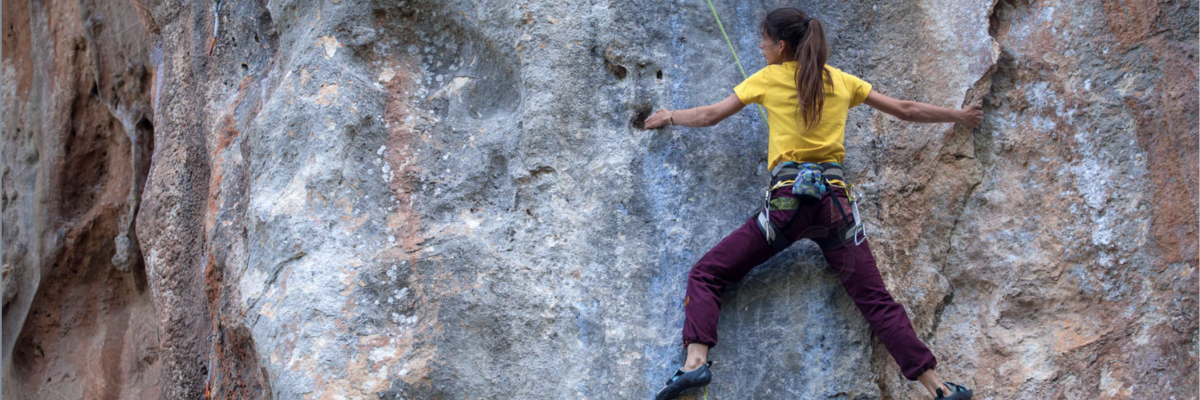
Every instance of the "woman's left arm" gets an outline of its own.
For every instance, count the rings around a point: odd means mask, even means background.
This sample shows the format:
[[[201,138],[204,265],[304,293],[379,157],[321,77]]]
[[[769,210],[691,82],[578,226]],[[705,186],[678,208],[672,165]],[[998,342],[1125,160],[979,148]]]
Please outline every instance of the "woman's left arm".
[[[982,107],[978,104],[971,105],[960,110],[951,109],[924,103],[895,99],[872,90],[865,99],[864,103],[876,109],[897,117],[905,121],[931,123],[942,122],[956,122],[971,128],[978,127],[982,121]]]
[[[745,106],[735,93],[715,104],[682,110],[670,110],[660,109],[646,119],[645,124],[646,129],[655,129],[670,125],[676,125],[694,127],[703,127],[712,126],[740,111]]]

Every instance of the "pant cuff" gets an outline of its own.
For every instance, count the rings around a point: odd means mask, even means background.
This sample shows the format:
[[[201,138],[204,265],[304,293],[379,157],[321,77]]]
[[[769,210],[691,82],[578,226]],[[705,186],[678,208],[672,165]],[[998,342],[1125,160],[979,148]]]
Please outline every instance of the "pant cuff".
[[[683,346],[685,350],[690,344],[694,343],[703,344],[709,347],[709,349],[716,347],[716,343],[712,341],[709,341],[697,339],[683,339]]]
[[[917,381],[919,376],[923,374],[924,372],[935,369],[936,365],[936,360],[925,363],[915,369],[909,371],[905,371],[905,377],[910,381]]]

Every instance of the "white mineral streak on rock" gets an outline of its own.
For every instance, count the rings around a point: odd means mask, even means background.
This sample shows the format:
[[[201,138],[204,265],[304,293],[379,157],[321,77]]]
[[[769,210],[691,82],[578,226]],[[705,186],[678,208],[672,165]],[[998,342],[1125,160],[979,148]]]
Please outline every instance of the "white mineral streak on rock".
[[[258,269],[251,269],[241,276],[239,284],[242,306],[249,308],[255,302],[260,300],[264,292],[267,288],[267,281],[268,277],[267,273]]]
[[[391,81],[395,76],[395,72],[392,68],[388,67],[382,70],[379,75],[377,79],[378,81],[386,83]]]
[[[463,91],[471,81],[470,77],[460,76],[452,79],[429,97],[430,100],[442,98],[449,99],[452,94],[455,100],[461,102]],[[438,75],[438,80],[439,84],[442,80],[442,76]]]
[[[308,183],[310,168],[305,168],[296,173],[286,187],[283,188],[271,207],[268,215],[271,217],[288,216],[300,216],[305,207],[308,194],[306,187]]]
[[[343,46],[334,36],[331,35],[327,36],[322,36],[317,39],[316,46],[323,49],[324,57],[327,59],[331,59],[335,55],[338,48]]]

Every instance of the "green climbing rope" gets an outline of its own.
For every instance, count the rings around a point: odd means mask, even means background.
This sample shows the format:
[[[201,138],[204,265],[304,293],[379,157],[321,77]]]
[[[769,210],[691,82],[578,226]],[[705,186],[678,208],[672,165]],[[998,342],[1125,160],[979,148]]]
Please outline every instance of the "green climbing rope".
[[[720,31],[726,42],[728,47],[733,55],[738,68],[745,80],[747,76],[734,49],[725,31],[711,0],[706,0]],[[769,123],[763,107],[759,105],[759,111],[765,123]]]

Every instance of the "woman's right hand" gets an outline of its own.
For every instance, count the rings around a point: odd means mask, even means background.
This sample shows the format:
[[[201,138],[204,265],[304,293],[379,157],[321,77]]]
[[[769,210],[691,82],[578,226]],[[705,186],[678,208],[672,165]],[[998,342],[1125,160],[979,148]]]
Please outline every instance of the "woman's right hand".
[[[976,128],[981,125],[983,117],[982,108],[981,104],[977,103],[964,108],[959,113],[958,123],[962,124],[970,128]]]
[[[647,118],[644,125],[646,129],[657,129],[667,125],[670,120],[671,112],[665,109],[660,109]]]

